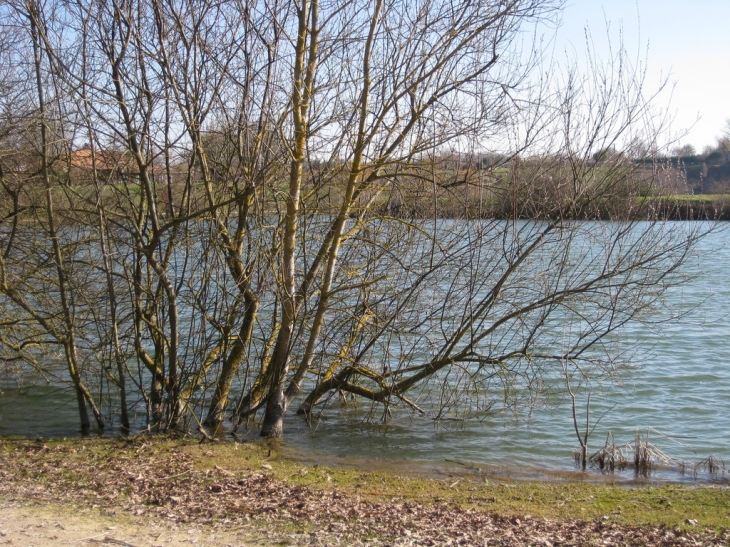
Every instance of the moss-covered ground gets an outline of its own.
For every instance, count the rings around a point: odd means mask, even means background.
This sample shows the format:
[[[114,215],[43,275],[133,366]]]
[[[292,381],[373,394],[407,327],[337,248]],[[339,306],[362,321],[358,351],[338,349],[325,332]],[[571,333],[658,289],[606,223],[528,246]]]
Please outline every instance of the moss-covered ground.
[[[524,522],[583,522],[594,535],[598,527],[611,525],[620,530],[652,530],[658,539],[668,529],[675,538],[698,533],[707,540],[700,545],[722,545],[730,528],[730,491],[726,480],[719,479],[717,484],[659,484],[643,485],[579,480],[525,481],[492,474],[445,474],[435,478],[399,471],[306,464],[265,443],[204,442],[189,438],[143,437],[130,438],[95,438],[35,441],[0,439],[0,499],[31,499],[78,504],[124,511],[131,515],[152,514],[185,522],[198,520],[212,526],[245,520],[251,531],[274,526],[279,534],[301,536],[320,530],[339,534],[356,522],[352,537],[399,537],[408,532],[411,520],[384,521],[372,515],[392,506],[400,513],[412,512],[412,522],[432,522],[442,514],[461,515],[469,522],[489,517],[494,526],[524,526]],[[674,545],[663,538],[646,544]]]

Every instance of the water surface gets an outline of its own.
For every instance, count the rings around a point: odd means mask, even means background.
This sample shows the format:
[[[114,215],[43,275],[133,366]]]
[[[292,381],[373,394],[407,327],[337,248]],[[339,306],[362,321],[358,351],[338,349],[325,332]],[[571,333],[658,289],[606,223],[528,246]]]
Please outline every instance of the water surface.
[[[642,342],[644,350],[637,357],[639,368],[631,381],[621,388],[606,386],[605,392],[592,396],[590,423],[595,428],[589,440],[589,453],[598,449],[610,431],[619,445],[633,441],[636,433],[648,434],[651,441],[669,456],[697,462],[712,455],[730,465],[730,373],[725,348],[730,337],[730,230],[719,230],[702,241],[685,271],[688,283],[669,290],[658,316],[687,312],[681,319],[649,329],[631,325],[625,333],[627,343]],[[313,424],[293,415],[287,417],[285,447],[291,453],[311,462],[359,464],[364,461],[379,461],[385,465],[403,463],[436,470],[450,464],[482,472],[514,469],[568,472],[575,470],[573,451],[578,447],[568,399],[555,399],[549,408],[537,408],[527,414],[491,413],[464,420],[438,422],[416,415],[397,413],[385,424],[379,423],[379,409],[373,413],[368,405],[333,401]],[[0,382],[0,436],[70,436],[79,434],[75,397],[69,389],[43,378],[2,372]],[[683,478],[672,471],[654,474],[656,479]],[[585,421],[585,399],[579,401],[579,420]],[[137,414],[137,423],[143,423],[144,415]]]

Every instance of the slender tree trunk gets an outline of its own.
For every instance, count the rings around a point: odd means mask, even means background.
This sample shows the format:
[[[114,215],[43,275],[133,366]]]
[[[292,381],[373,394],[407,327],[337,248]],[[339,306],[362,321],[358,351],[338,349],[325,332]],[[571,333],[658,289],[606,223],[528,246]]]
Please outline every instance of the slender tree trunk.
[[[42,60],[40,44],[38,12],[36,5],[30,5],[28,14],[30,22],[33,44],[35,76],[40,118],[41,146],[41,173],[45,189],[46,203],[46,211],[48,226],[48,234],[52,244],[65,331],[63,342],[67,364],[75,388],[79,410],[80,423],[82,431],[87,431],[91,428],[86,403],[91,406],[99,428],[105,427],[103,417],[94,404],[91,395],[82,382],[76,353],[74,320],[69,299],[67,274],[63,262],[63,254],[57,229],[53,199],[53,188],[51,182],[49,170],[49,144],[44,87],[42,79]]]
[[[281,437],[283,433],[283,417],[288,404],[283,385],[289,366],[289,353],[297,312],[297,303],[295,286],[297,251],[297,235],[304,164],[307,150],[309,113],[317,64],[319,0],[303,1],[298,11],[298,31],[292,95],[292,109],[294,128],[294,139],[283,237],[282,246],[281,325],[271,362],[271,382],[261,432],[262,437]]]
[[[232,347],[220,373],[214,394],[204,424],[216,428],[223,422],[228,401],[231,387],[235,374],[244,356],[252,335],[258,306],[258,302],[251,300],[247,305],[239,334]]]

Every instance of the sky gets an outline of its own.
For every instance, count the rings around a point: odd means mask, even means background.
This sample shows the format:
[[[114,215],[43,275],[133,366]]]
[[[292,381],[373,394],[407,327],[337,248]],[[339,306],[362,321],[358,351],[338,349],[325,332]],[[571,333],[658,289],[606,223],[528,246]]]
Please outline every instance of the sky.
[[[698,0],[688,1],[666,0],[566,0],[562,24],[557,30],[556,47],[583,51],[585,47],[585,30],[588,26],[598,48],[607,47],[609,35],[614,43],[619,37],[619,29],[623,28],[623,39],[628,51],[646,57],[648,69],[648,85],[656,88],[661,80],[668,76],[671,93],[664,93],[660,107],[669,109],[674,118],[672,129],[675,134],[684,134],[678,144],[692,144],[699,153],[706,145],[714,145],[723,132],[730,117],[730,0]]]

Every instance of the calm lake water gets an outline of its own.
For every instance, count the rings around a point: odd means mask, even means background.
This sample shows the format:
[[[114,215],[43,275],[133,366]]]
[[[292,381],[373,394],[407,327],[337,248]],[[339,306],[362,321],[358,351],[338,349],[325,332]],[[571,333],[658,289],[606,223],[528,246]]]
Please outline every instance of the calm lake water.
[[[633,327],[626,332],[628,342],[641,341],[645,347],[637,362],[642,367],[623,389],[609,389],[603,394],[595,394],[591,402],[591,427],[601,417],[589,441],[589,454],[601,447],[609,431],[614,435],[617,445],[633,442],[636,433],[649,434],[649,440],[669,456],[697,462],[712,455],[730,467],[730,370],[726,352],[730,331],[730,229],[719,229],[701,242],[685,271],[690,281],[669,291],[665,300],[666,313],[688,312],[678,321],[662,325],[656,330]],[[434,468],[458,461],[481,468],[562,471],[574,471],[573,451],[578,447],[568,401],[558,401],[550,408],[540,408],[521,416],[494,414],[474,420],[435,423],[419,416],[395,415],[385,426],[364,421],[369,407],[350,406],[326,411],[319,423],[310,425],[295,415],[287,419],[285,449],[308,460],[357,464],[361,461],[418,464],[425,468]],[[14,376],[0,374],[0,436],[78,436],[76,401],[71,391],[40,379],[20,385]],[[654,479],[682,480],[675,470],[655,473]],[[585,406],[579,409],[582,423],[585,419]],[[590,477],[600,472],[589,470]]]

